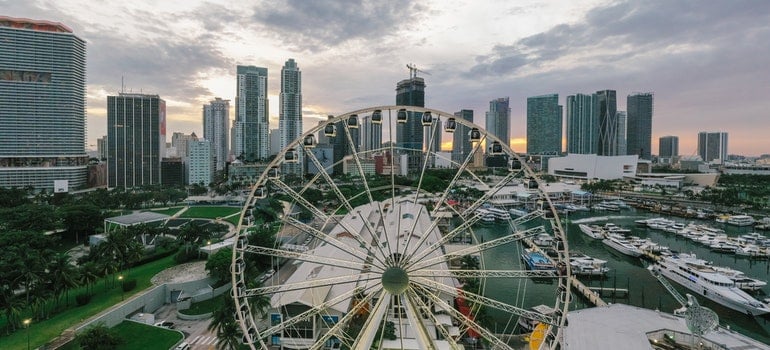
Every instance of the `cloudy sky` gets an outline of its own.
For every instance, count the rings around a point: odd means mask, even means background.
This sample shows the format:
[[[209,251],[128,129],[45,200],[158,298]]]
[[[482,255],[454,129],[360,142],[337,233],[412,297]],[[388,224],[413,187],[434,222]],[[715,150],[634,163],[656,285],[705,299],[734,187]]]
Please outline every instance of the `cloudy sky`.
[[[408,77],[407,63],[413,63],[430,73],[426,78],[426,106],[451,113],[465,107],[475,110],[475,122],[483,126],[483,117],[491,99],[510,96],[513,117],[511,131],[514,149],[524,152],[526,97],[557,92],[562,105],[567,95],[607,89],[617,90],[619,110],[625,110],[625,97],[631,92],[654,92],[653,153],[657,153],[657,137],[679,135],[681,155],[696,154],[697,131],[728,131],[730,154],[752,155],[770,152],[770,1],[713,0],[709,1],[652,0],[636,1],[568,0],[561,1],[401,0],[278,0],[256,1],[217,0],[107,1],[63,0],[0,0],[3,15],[63,22],[88,43],[88,145],[106,133],[106,96],[118,93],[123,76],[127,90],[161,95],[168,102],[169,132],[201,133],[201,106],[215,97],[235,100],[235,65],[240,64],[268,67],[272,127],[277,127],[279,74],[285,59],[294,58],[302,69],[305,127],[313,126],[327,114],[338,114],[369,106],[395,103],[395,82]]]

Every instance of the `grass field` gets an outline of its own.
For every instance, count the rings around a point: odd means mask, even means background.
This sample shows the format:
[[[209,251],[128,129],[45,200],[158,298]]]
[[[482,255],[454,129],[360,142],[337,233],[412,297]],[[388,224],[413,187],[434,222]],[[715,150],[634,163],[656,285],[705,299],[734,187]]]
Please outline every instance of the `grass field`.
[[[185,310],[179,310],[179,312],[188,315],[200,315],[212,312],[220,306],[223,302],[223,294],[218,296],[201,302],[193,303],[189,309]]]
[[[118,350],[165,350],[169,349],[183,338],[183,335],[176,331],[166,329],[152,326],[130,321],[125,321],[112,328],[115,332],[124,342],[115,349]],[[74,341],[73,341],[60,348],[60,350],[81,350],[81,347]]]
[[[67,310],[60,312],[45,320],[32,320],[29,330],[30,348],[38,348],[59,335],[62,331],[83,321],[120,302],[123,297],[127,298],[151,286],[150,278],[159,272],[174,265],[173,255],[138,267],[122,273],[127,279],[137,279],[137,287],[133,290],[123,294],[118,282],[112,288],[109,283],[105,289],[104,278],[100,279],[93,288],[93,296],[89,304],[75,307],[74,296],[85,292],[85,288],[81,287],[70,291],[70,306]],[[27,349],[27,330],[20,330],[8,336],[0,333],[0,349]],[[0,328],[4,327],[8,321],[3,316],[0,320]],[[27,314],[22,314],[22,319],[27,318]]]
[[[214,219],[227,216],[238,212],[243,208],[237,207],[209,206],[191,206],[185,212],[180,215],[181,218],[203,218]]]
[[[180,206],[181,207],[173,207],[161,209],[153,209],[149,211],[151,211],[155,213],[163,214],[167,215],[172,216],[184,208]]]

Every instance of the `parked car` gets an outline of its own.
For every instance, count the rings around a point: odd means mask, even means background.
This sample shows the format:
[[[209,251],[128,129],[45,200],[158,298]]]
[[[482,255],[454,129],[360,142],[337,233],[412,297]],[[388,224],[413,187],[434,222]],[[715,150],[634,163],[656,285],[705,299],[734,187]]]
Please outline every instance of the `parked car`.
[[[174,329],[174,323],[169,321],[161,321],[163,322],[158,322],[154,324],[155,326],[170,329]]]

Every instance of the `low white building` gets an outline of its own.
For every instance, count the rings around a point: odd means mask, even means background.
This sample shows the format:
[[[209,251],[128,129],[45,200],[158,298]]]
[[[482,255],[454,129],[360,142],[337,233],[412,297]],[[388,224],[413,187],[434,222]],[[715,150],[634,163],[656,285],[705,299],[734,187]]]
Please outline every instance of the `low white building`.
[[[549,158],[548,169],[548,174],[556,176],[566,178],[584,179],[588,180],[593,179],[608,180],[619,179],[636,174],[637,171],[638,155],[616,156],[600,156],[593,154],[570,154],[564,157]]]
[[[214,163],[213,150],[210,141],[201,139],[201,140],[190,141],[188,144],[187,158],[185,163],[187,175],[187,184],[201,184],[205,186],[209,185],[213,180],[214,170]]]

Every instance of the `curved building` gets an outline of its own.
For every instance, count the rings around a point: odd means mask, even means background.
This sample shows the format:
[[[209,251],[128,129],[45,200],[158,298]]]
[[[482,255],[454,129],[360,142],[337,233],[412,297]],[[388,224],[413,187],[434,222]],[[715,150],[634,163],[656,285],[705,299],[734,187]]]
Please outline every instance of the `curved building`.
[[[0,16],[0,111],[0,187],[31,187],[50,190],[54,189],[54,181],[58,180],[57,191],[86,186],[87,179],[87,156],[85,150],[85,41],[74,35],[71,29],[60,23]]]

